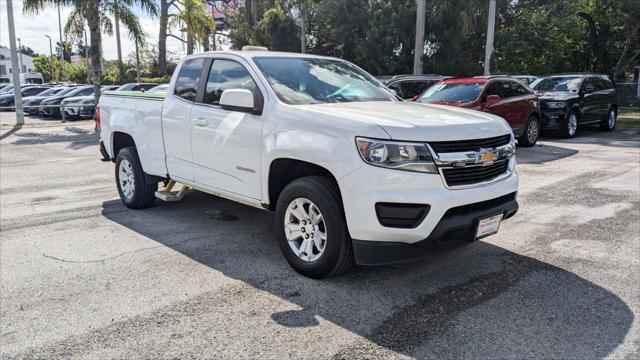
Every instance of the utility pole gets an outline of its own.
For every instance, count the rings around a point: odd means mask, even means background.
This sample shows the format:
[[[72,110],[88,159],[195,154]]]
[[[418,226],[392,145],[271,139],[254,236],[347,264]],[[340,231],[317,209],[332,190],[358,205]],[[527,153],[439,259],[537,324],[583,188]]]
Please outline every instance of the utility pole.
[[[299,0],[300,8],[301,36],[300,34],[301,46],[301,53],[305,53],[306,51],[306,23],[305,4],[305,0]]]
[[[485,50],[484,75],[487,76],[491,74],[490,66],[491,64],[491,56],[493,51],[494,37],[495,24],[496,6],[496,0],[490,0],[489,8],[488,21],[487,34]]]
[[[24,72],[23,68],[24,69],[22,53],[21,39],[19,38],[17,38],[18,44],[18,48],[20,63],[20,73],[22,73]]]
[[[55,77],[54,74],[54,63],[52,49],[52,40],[50,36],[45,34],[44,36],[48,38],[49,39],[50,51],[50,56],[51,74],[51,80],[53,81]]]
[[[424,51],[424,37],[426,17],[426,0],[417,0],[416,19],[415,49],[414,50],[414,68],[413,70],[414,74],[423,74],[423,67],[422,58]]]
[[[60,78],[62,79],[64,67],[64,44],[62,34],[61,19],[61,15],[60,4],[58,1],[57,7],[58,13],[59,31],[59,35],[61,50],[60,58],[61,62],[61,69]]]
[[[140,66],[139,51],[139,47],[138,42],[139,41],[135,40],[136,62],[136,82],[140,83],[141,82],[140,77]]]
[[[83,23],[84,42],[85,60],[87,64],[87,84],[91,84],[91,64],[88,55],[88,48],[89,46],[87,40],[87,33]]]
[[[12,0],[6,0],[7,13],[8,19],[9,37],[11,56],[12,70],[12,74],[14,89],[14,104],[16,112],[16,124],[19,126],[24,125],[24,115],[22,105],[20,82],[20,72],[16,71],[18,67],[18,63],[16,43],[14,18],[13,13]]]

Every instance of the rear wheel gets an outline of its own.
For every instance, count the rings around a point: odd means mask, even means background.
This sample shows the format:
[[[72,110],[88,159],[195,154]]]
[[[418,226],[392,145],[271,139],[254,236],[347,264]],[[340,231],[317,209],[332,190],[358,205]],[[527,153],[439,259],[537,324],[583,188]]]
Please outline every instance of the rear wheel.
[[[600,129],[604,131],[613,131],[615,128],[617,120],[617,115],[615,109],[611,108],[608,113],[607,118],[600,123]]]
[[[128,207],[134,209],[140,209],[150,207],[155,201],[155,192],[157,189],[157,183],[148,183],[138,157],[137,152],[134,147],[125,147],[120,150],[116,158],[115,175],[117,184],[118,192],[123,203]]]
[[[537,116],[531,115],[528,119],[523,133],[518,139],[518,144],[523,147],[531,147],[535,145],[538,140],[540,132],[540,121]]]
[[[578,126],[578,115],[575,111],[571,111],[566,118],[562,124],[560,132],[561,136],[565,138],[573,138],[577,132]]]
[[[353,265],[354,261],[351,239],[348,233],[342,205],[339,196],[339,190],[334,182],[323,176],[311,176],[295,180],[285,187],[278,199],[276,209],[276,228],[278,233],[280,247],[288,263],[297,271],[306,276],[314,278],[322,278],[339,274]]]

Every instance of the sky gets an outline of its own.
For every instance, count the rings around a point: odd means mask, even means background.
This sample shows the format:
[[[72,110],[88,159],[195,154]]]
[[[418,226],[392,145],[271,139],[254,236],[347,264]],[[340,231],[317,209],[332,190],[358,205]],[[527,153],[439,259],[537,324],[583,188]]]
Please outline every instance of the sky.
[[[30,47],[37,53],[49,55],[49,41],[44,35],[48,35],[52,37],[54,51],[55,53],[55,42],[59,41],[58,19],[56,7],[47,8],[39,14],[24,14],[22,10],[23,4],[21,0],[13,0],[13,7],[16,33],[16,37],[21,39],[22,45]],[[133,9],[139,14],[143,29],[147,34],[147,43],[157,45],[159,24],[158,18],[152,18],[137,9]],[[9,48],[9,39],[6,1],[0,0],[0,44]],[[108,60],[117,59],[117,54],[115,37],[103,34],[103,57]],[[121,28],[121,39],[123,58],[127,58],[128,54],[135,52],[135,44],[129,40],[127,32]],[[172,38],[167,38],[167,49],[179,55],[185,54],[180,41]],[[61,8],[61,17],[63,29],[71,9],[67,8]]]

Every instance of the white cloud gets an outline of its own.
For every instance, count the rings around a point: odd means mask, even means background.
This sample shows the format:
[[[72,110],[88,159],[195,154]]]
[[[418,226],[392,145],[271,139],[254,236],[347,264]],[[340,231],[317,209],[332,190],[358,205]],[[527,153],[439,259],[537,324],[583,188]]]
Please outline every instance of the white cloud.
[[[22,10],[23,5],[21,0],[13,0],[13,7],[16,32],[16,37],[20,38],[23,45],[31,48],[38,53],[49,54],[49,41],[44,35],[48,35],[52,38],[55,52],[55,42],[59,41],[58,16],[56,7],[50,7],[38,14],[25,14]],[[144,16],[140,18],[143,28],[147,34],[147,40],[149,44],[157,45],[159,26],[159,20]],[[9,40],[6,2],[2,1],[0,7],[0,45],[9,46]],[[103,55],[105,59],[111,60],[117,58],[117,52],[115,36],[109,36],[103,33]],[[129,40],[127,32],[121,26],[121,39],[123,58],[127,58],[128,54],[135,52],[135,45],[133,41]],[[167,47],[169,51],[179,54],[184,54],[181,43],[177,39],[168,38]],[[71,9],[67,8],[61,8],[61,17],[63,30]]]

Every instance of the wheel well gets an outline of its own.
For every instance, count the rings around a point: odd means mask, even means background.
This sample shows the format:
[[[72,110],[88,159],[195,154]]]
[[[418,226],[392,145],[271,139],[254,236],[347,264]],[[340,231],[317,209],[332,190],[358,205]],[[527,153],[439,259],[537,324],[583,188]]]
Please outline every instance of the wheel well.
[[[118,153],[122,148],[131,146],[135,147],[135,143],[132,137],[128,134],[121,132],[114,132],[113,137],[113,142],[112,140],[113,147],[112,147],[114,158],[116,157]]]
[[[335,178],[331,172],[320,166],[307,162],[299,160],[282,158],[274,160],[271,164],[269,170],[268,186],[269,194],[269,205],[266,207],[270,210],[275,210],[278,197],[287,184],[297,179],[308,176],[323,176],[329,178],[338,186]],[[338,194],[340,199],[342,195]]]

